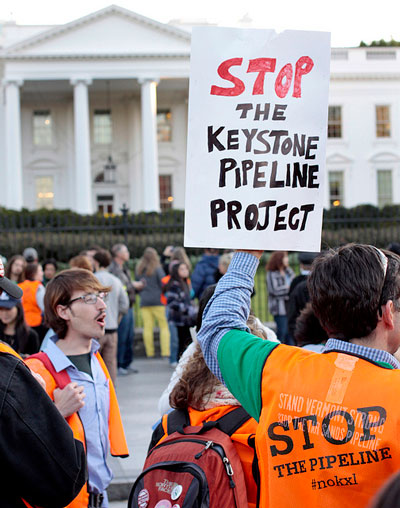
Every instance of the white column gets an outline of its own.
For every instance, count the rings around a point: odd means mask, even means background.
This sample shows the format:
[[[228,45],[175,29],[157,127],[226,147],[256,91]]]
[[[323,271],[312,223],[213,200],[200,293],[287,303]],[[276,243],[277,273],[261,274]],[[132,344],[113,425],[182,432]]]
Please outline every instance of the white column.
[[[141,161],[141,152],[142,140],[140,110],[140,105],[138,101],[131,99],[127,105],[128,117],[128,155],[129,161],[128,165],[129,179],[129,186],[130,190],[128,208],[129,206],[131,212],[136,213],[140,212],[142,209],[142,184]]]
[[[143,211],[147,212],[154,211],[160,211],[159,196],[158,161],[157,136],[156,127],[157,104],[156,89],[158,81],[152,79],[143,79],[138,81],[141,85],[142,146],[142,169]]]
[[[70,80],[74,88],[74,128],[75,150],[75,173],[74,177],[75,183],[75,209],[78,213],[85,214],[93,214],[92,197],[91,166],[90,143],[89,114],[89,106],[88,87],[91,83],[91,79],[87,78],[78,78]]]
[[[5,138],[6,160],[6,167],[5,184],[6,188],[5,195],[5,206],[11,209],[20,210],[23,205],[22,163],[21,148],[21,125],[20,96],[19,87],[23,85],[23,80],[7,80],[4,82],[5,92]]]

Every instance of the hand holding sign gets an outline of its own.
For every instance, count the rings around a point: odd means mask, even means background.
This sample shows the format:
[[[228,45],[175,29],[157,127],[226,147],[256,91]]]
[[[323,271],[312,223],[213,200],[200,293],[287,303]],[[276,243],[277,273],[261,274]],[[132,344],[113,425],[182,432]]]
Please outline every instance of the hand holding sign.
[[[319,250],[322,216],[330,50],[328,33],[287,31],[279,35],[270,30],[248,30],[205,27],[193,30],[189,114],[185,232],[185,246],[231,248],[241,245],[254,249]]]

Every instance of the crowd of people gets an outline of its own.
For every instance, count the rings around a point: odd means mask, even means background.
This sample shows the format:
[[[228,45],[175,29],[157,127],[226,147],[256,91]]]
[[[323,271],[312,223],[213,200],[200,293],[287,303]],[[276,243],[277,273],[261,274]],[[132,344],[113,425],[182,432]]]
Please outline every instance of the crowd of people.
[[[276,333],[260,321],[250,310],[254,287],[253,281],[262,251],[219,252],[208,248],[193,270],[184,248],[167,246],[160,257],[153,247],[146,248],[134,271],[129,268],[130,249],[124,244],[113,245],[109,250],[94,245],[71,258],[68,269],[60,270],[54,258],[40,262],[33,246],[10,258],[4,270],[0,265],[0,395],[1,455],[7,463],[5,478],[10,480],[0,496],[0,506],[33,506],[108,507],[107,488],[113,476],[107,461],[108,454],[125,457],[129,455],[114,386],[118,377],[134,373],[135,300],[139,295],[146,357],[154,357],[154,326],[160,331],[160,353],[175,370],[159,402],[161,422],[155,428],[149,449],[153,450],[176,431],[172,410],[184,412],[188,425],[200,427],[221,420],[232,411],[232,419],[240,418],[231,438],[239,456],[245,480],[247,502],[249,507],[324,506],[383,506],[396,484],[394,480],[374,499],[379,490],[398,469],[398,428],[400,421],[395,408],[400,339],[400,246],[392,243],[387,251],[366,245],[349,245],[319,253],[299,253],[300,274],[290,269],[288,252],[272,252],[264,267],[269,310],[274,318]],[[141,490],[131,506],[144,506],[146,488]],[[47,484],[55,475],[54,488]]]

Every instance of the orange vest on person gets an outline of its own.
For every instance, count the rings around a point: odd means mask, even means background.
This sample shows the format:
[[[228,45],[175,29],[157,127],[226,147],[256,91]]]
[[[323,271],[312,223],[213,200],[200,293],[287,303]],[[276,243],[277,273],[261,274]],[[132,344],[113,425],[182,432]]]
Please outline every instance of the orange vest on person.
[[[115,390],[107,368],[98,351],[95,355],[101,366],[103,371],[109,381],[110,403],[109,422],[109,433],[110,451],[112,456],[124,457],[129,455],[128,449]],[[40,360],[35,358],[29,359],[24,360],[29,368],[42,376],[46,383],[46,390],[49,396],[54,400],[53,392],[57,386],[56,381]],[[75,438],[81,441],[86,449],[85,434],[83,426],[78,413],[75,413],[65,419],[72,429]],[[87,508],[89,500],[87,485],[85,485],[79,494],[66,508]]]
[[[163,288],[166,286],[169,281],[171,277],[171,275],[167,274],[169,275],[165,275],[161,280],[161,283]],[[166,306],[167,304],[167,298],[164,292],[163,294],[162,292],[160,300],[162,304]],[[188,283],[190,286],[190,278],[188,278]]]
[[[253,474],[253,463],[256,461],[254,448],[250,445],[249,440],[254,437],[257,426],[257,422],[253,418],[249,418],[231,437],[239,456],[242,466],[247,489],[247,496],[249,508],[256,508],[257,498],[257,486]],[[232,410],[237,408],[237,406],[218,406],[207,410],[199,411],[189,407],[188,410],[191,426],[201,426],[204,422],[217,420]],[[160,443],[168,436],[167,423],[168,413],[162,417],[162,425],[165,433],[158,443]]]
[[[388,477],[400,468],[400,413],[398,408],[400,391],[400,370],[387,369],[367,360],[346,354],[334,352],[323,354],[314,353],[296,347],[280,345],[272,351],[265,364],[262,379],[262,409],[256,435],[256,443],[260,473],[260,507],[284,508],[297,506],[333,508],[365,507]]]
[[[20,356],[12,347],[5,343],[1,341],[0,342],[0,352],[10,354],[16,357],[22,361],[22,359]]]
[[[161,280],[162,288],[164,288],[167,284],[169,281],[171,277],[171,275],[165,275]],[[167,299],[165,293],[162,293],[161,296],[160,300],[162,304],[166,306],[167,304]]]
[[[18,285],[23,291],[23,295],[21,300],[24,311],[25,319],[26,323],[31,327],[39,326],[42,322],[42,312],[36,301],[36,295],[38,288],[41,283],[40,281],[35,281],[26,280]]]

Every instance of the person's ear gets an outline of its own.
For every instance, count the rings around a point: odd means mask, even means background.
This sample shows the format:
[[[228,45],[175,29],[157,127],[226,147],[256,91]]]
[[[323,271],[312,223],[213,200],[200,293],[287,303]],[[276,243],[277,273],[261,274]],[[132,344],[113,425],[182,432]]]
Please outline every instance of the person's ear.
[[[68,313],[69,307],[64,305],[57,305],[56,310],[56,312],[57,316],[65,320],[69,320],[69,315]]]
[[[390,330],[394,330],[394,315],[395,311],[394,304],[392,300],[388,300],[384,306],[383,304],[381,308],[382,310],[382,321],[386,328]]]

